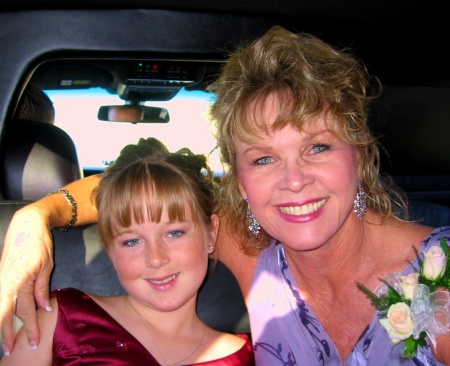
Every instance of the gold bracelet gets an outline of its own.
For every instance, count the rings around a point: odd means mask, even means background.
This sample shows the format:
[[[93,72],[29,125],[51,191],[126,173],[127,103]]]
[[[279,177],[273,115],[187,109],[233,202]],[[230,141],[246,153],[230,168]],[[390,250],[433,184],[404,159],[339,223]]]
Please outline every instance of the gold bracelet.
[[[62,232],[66,232],[73,226],[77,219],[77,206],[76,202],[71,194],[68,190],[62,189],[47,194],[47,196],[60,193],[64,195],[69,204],[72,209],[72,215],[70,219],[65,227],[60,227],[54,228],[57,230]]]

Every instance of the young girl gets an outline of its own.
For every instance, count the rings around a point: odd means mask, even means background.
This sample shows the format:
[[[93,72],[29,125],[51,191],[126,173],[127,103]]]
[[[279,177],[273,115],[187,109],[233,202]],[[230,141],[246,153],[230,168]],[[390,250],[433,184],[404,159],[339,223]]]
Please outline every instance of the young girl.
[[[42,332],[41,342],[34,351],[30,348],[23,328],[17,335],[15,352],[1,360],[0,365],[76,365],[80,364],[111,365],[254,365],[252,348],[247,335],[235,335],[219,332],[207,326],[196,314],[197,295],[208,269],[208,257],[214,250],[219,223],[218,216],[214,214],[214,184],[203,155],[169,153],[164,145],[155,139],[141,139],[138,144],[125,147],[117,161],[105,171],[95,195],[99,215],[98,228],[102,242],[116,270],[121,283],[128,294],[124,296],[102,297],[84,293],[75,289],[63,289],[52,293],[51,304],[54,312],[39,311],[39,325]]]

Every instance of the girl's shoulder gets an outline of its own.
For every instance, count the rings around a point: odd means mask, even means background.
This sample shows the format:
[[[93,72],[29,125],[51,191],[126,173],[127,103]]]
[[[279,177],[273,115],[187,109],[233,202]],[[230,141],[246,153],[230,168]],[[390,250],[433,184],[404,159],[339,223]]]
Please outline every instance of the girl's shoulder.
[[[229,359],[235,359],[241,361],[248,360],[248,362],[237,363],[237,365],[253,365],[253,352],[250,335],[245,333],[234,334],[221,332],[208,328],[207,333],[204,338],[209,340],[208,341],[205,347],[205,351],[202,356],[202,360],[206,365],[213,364],[213,361]]]

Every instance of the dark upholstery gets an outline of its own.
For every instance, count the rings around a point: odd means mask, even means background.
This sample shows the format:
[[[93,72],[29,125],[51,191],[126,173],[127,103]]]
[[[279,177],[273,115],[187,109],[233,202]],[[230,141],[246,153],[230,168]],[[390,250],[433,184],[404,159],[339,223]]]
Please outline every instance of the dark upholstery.
[[[3,248],[4,238],[8,227],[12,217],[16,211],[24,206],[29,203],[28,201],[6,200],[0,200],[0,254]]]
[[[7,124],[3,135],[2,148],[2,166],[1,181],[3,198],[14,200],[28,200],[32,201],[40,199],[50,192],[58,189],[82,177],[82,172],[79,163],[75,145],[69,135],[61,129],[51,124],[24,120],[15,120]]]
[[[415,86],[385,85],[380,98],[376,99],[370,109],[370,120],[374,131],[382,147],[381,152],[381,167],[383,172],[393,176],[394,180],[408,195],[410,199],[436,203],[450,207],[450,155],[448,151],[448,142],[450,135],[450,88]]]
[[[434,227],[446,226],[450,226],[450,207],[449,207],[431,202],[423,201],[411,200],[409,206],[409,219],[421,224]]]

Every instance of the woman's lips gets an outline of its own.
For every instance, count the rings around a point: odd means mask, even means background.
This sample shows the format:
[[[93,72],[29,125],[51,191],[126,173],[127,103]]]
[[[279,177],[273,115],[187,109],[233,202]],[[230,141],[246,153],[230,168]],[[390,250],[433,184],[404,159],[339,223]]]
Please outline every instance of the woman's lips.
[[[279,209],[282,213],[290,215],[298,216],[302,216],[311,214],[318,211],[325,203],[327,199],[322,199],[322,200],[315,202],[309,203],[302,205],[298,205],[282,207],[279,207]]]

